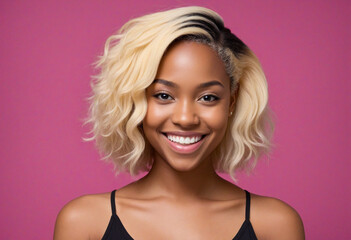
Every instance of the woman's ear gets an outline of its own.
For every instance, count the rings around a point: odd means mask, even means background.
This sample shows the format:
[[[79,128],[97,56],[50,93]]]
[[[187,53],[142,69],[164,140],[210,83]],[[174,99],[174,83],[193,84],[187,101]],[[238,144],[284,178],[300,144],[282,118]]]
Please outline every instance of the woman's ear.
[[[231,95],[230,101],[229,112],[229,117],[230,117],[232,116],[235,109],[235,99],[236,101],[235,95]]]
[[[236,101],[238,96],[238,95],[239,85],[233,93],[231,93],[230,100],[229,112],[229,116],[232,116],[235,110]]]

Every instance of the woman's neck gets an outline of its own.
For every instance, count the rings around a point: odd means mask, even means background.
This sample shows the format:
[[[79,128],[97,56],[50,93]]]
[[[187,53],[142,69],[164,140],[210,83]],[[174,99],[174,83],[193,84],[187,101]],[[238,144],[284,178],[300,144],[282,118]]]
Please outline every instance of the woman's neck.
[[[216,186],[223,181],[216,173],[210,160],[201,162],[201,165],[197,166],[193,169],[186,171],[179,171],[173,168],[165,161],[159,157],[155,158],[151,171],[139,182],[142,184],[155,195],[157,195],[172,198],[179,200],[183,199],[186,200],[204,198],[212,198]]]

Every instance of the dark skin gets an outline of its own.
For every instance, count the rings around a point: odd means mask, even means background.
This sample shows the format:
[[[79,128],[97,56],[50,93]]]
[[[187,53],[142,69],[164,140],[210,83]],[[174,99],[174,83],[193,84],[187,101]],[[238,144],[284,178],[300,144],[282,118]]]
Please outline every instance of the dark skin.
[[[155,82],[146,89],[148,110],[143,123],[144,135],[153,147],[154,163],[149,173],[143,178],[118,190],[116,194],[116,206],[118,215],[129,233],[134,239],[152,240],[159,239],[181,240],[208,239],[233,239],[245,219],[245,194],[243,190],[219,177],[213,167],[211,154],[222,140],[231,112],[235,110],[235,97],[230,91],[230,82],[222,62],[214,51],[206,45],[192,42],[180,42],[171,48],[162,59]],[[54,239],[101,239],[107,227],[111,214],[109,193],[105,193],[80,197],[68,203],[61,211],[58,216],[55,229]],[[280,200],[252,194],[251,213],[250,219],[259,240],[304,240],[304,231],[302,222],[296,211]],[[183,149],[180,143],[172,144],[167,136],[177,136],[204,136],[194,149]]]

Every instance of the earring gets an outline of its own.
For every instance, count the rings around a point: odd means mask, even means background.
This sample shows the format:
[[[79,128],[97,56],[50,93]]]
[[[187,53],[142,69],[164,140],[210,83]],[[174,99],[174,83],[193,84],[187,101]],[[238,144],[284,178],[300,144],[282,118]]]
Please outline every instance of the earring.
[[[232,116],[233,112],[229,112],[231,113],[228,115]]]

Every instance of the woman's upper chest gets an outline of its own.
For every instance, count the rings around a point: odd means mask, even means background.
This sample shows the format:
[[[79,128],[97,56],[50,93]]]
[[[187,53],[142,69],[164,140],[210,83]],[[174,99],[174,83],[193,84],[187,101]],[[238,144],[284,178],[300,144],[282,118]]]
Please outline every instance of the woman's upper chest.
[[[145,240],[150,239],[185,239],[202,239],[232,239],[242,226],[245,219],[245,202],[241,200],[220,201],[200,200],[196,201],[182,200],[167,200],[163,199],[151,200],[143,200],[117,199],[116,204],[117,214],[124,228],[133,239],[141,239]]]

